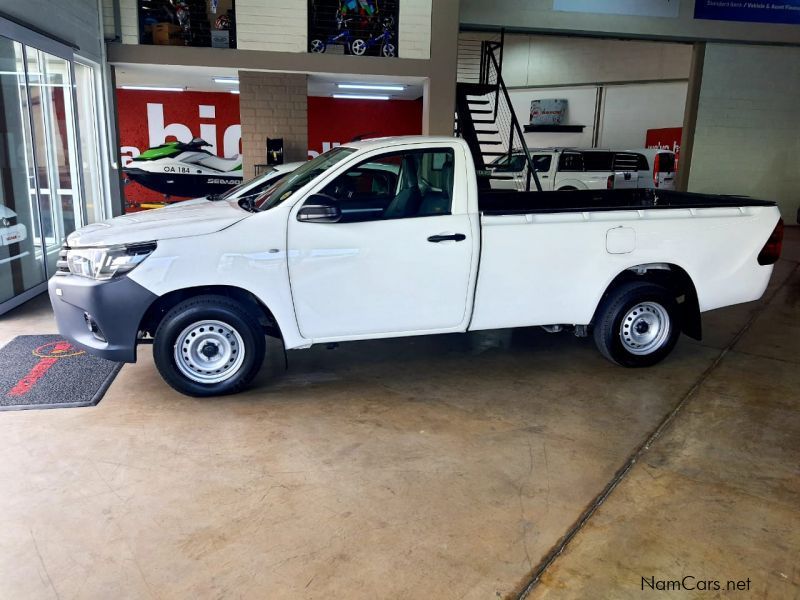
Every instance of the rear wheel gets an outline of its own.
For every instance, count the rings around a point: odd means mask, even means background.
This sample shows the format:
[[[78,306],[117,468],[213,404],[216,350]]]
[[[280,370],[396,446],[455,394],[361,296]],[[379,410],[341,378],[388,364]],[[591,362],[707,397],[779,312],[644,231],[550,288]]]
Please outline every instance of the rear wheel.
[[[383,44],[381,48],[381,52],[382,56],[387,57],[396,57],[396,47],[392,42],[388,42]]]
[[[310,51],[313,53],[324,53],[326,50],[326,45],[324,41],[320,39],[313,39],[310,44]]]
[[[199,296],[180,303],[167,313],[156,331],[153,352],[156,365],[164,380],[177,391],[192,396],[206,396],[232,394],[241,391],[258,373],[264,358],[266,343],[264,334],[256,317],[238,302],[222,296]]]
[[[357,56],[361,56],[364,55],[367,49],[367,44],[363,39],[357,38],[352,41],[350,45],[350,53]]]
[[[646,282],[629,282],[613,290],[602,302],[595,320],[593,333],[595,342],[601,353],[611,361],[626,367],[642,367],[657,364],[672,351],[680,334],[680,312],[674,296],[666,287]]]

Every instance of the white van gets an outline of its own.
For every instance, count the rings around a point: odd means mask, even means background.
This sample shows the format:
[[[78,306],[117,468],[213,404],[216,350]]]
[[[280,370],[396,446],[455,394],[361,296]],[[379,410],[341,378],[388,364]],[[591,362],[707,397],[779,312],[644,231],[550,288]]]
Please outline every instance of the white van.
[[[629,150],[640,156],[638,188],[653,188],[667,190],[674,190],[676,186],[676,177],[677,163],[675,153],[669,150],[653,148]]]
[[[529,150],[543,191],[563,191],[637,188],[639,179],[638,170],[640,162],[645,158],[633,152],[598,149],[547,148]],[[527,174],[526,161],[522,150],[500,157],[487,166],[491,173],[491,189],[525,191]]]

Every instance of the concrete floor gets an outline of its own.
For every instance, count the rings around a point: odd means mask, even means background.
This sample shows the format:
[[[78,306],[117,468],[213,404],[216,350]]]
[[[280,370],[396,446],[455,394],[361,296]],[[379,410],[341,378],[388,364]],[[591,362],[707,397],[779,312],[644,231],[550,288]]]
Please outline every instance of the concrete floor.
[[[278,352],[273,353],[253,389],[236,397],[194,400],[175,393],[160,380],[145,347],[138,364],[125,366],[98,407],[0,413],[0,598],[514,598],[539,574],[529,598],[641,597],[641,577],[751,580],[750,597],[797,598],[800,594],[798,507],[800,503],[800,319],[800,230],[794,228],[764,301],[706,314],[704,343],[683,339],[667,362],[647,370],[624,370],[602,360],[590,341],[531,329],[347,344],[332,352],[321,348],[291,354],[288,373]],[[55,331],[46,300],[38,299],[0,318],[0,345],[19,334]],[[646,451],[633,455],[675,409],[674,418]],[[542,570],[542,561],[566,537],[570,540],[559,557]],[[613,487],[595,511],[597,496]]]

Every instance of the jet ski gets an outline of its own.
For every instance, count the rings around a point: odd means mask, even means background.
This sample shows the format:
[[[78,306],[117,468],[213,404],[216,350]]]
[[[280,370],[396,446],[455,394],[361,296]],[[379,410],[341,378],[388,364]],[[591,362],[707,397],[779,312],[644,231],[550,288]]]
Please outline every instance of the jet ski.
[[[241,156],[233,158],[221,158],[206,150],[211,145],[198,137],[188,143],[180,142],[169,142],[149,149],[134,158],[123,171],[128,180],[133,181],[167,196],[192,197],[221,193],[243,182]]]

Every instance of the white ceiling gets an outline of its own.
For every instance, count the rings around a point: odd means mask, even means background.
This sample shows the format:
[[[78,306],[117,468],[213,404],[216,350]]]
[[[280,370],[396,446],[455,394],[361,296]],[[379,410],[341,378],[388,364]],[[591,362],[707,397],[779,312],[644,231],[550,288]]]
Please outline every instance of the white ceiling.
[[[117,88],[126,85],[172,86],[184,87],[192,91],[215,91],[220,92],[239,88],[235,85],[215,83],[213,77],[238,77],[238,71],[234,69],[203,67],[186,67],[158,65],[119,64],[116,68]],[[423,96],[423,78],[372,76],[349,74],[311,73],[308,79],[308,96],[330,96],[334,93],[389,95],[392,99],[417,99]],[[340,90],[336,87],[336,83],[399,84],[406,86],[404,90],[390,92],[376,91]]]

